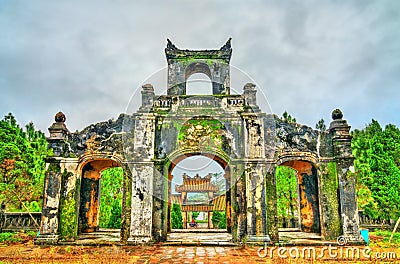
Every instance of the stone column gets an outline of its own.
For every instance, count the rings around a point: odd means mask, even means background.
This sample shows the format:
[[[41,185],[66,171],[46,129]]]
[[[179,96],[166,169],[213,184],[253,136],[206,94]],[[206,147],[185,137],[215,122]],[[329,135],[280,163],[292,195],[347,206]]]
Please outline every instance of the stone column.
[[[268,234],[266,216],[266,201],[265,178],[266,172],[264,164],[246,162],[244,171],[246,180],[246,204],[247,226],[247,234],[249,242],[269,242],[270,238]]]
[[[234,242],[240,242],[244,238],[247,233],[246,205],[246,198],[245,200],[246,188],[245,176],[243,173],[243,163],[238,161],[232,161],[230,165],[231,171],[231,180],[232,184],[231,191],[232,214],[231,216],[232,222],[231,226],[233,239]]]
[[[136,244],[147,243],[152,240],[152,227],[153,191],[153,176],[154,170],[152,162],[144,162],[142,163],[135,163],[131,165],[132,179],[131,213],[130,235],[128,239],[128,244]]]
[[[245,187],[247,228],[246,229],[248,241],[255,241],[259,242],[270,241],[270,238],[267,232],[266,209],[266,187],[265,177],[267,173],[265,161],[265,151],[263,119],[264,115],[259,115],[252,113],[243,113],[242,116],[244,120],[245,129],[244,130],[244,138],[246,145],[244,152],[246,160],[244,162]],[[248,84],[244,94],[248,93],[247,103],[251,105],[255,104],[255,92],[254,85]]]
[[[279,241],[278,225],[277,208],[277,203],[276,198],[277,196],[276,191],[276,187],[275,166],[272,164],[267,164],[267,169],[265,179],[265,185],[266,207],[266,217],[267,233],[272,241]]]
[[[121,227],[121,234],[120,239],[122,243],[127,243],[127,241],[130,235],[131,216],[132,212],[131,204],[132,190],[132,174],[130,170],[128,163],[124,163],[123,166],[123,171],[124,175],[123,182],[123,189],[124,189],[122,202]]]
[[[142,92],[141,90],[142,98],[142,106],[141,106],[139,111],[148,111],[152,108],[154,100],[155,95],[153,86],[150,84],[146,84],[142,86]]]
[[[347,236],[350,241],[360,241],[358,213],[356,199],[355,177],[353,163],[354,158],[351,151],[351,144],[350,127],[345,120],[342,119],[343,115],[339,108],[333,111],[332,116],[333,120],[330,125],[329,130],[332,136],[333,148],[337,170],[339,194],[339,210],[341,217],[343,235]]]
[[[170,187],[170,183],[168,181],[168,173],[164,172],[164,162],[156,162],[155,165],[155,170],[153,182],[153,229],[153,236],[156,241],[165,241],[167,237],[168,221],[168,207],[169,202],[168,199],[168,195]]]
[[[53,150],[54,156],[46,158],[46,163],[48,164],[48,168],[46,172],[44,184],[44,191],[42,211],[41,224],[39,234],[34,243],[41,244],[57,244],[59,237],[58,228],[59,230],[59,213],[62,173],[60,163],[63,159],[63,157],[68,150],[65,147],[65,142],[68,138],[69,132],[65,124],[66,117],[61,111],[55,115],[55,121],[49,128],[50,137],[47,139],[49,148]]]
[[[321,235],[323,239],[328,240],[334,240],[342,234],[341,225],[341,219],[339,213],[338,184],[338,179],[336,163],[333,161],[327,161],[319,164],[320,182],[320,197],[321,219]]]
[[[153,192],[153,179],[155,172],[154,164],[152,160],[154,157],[154,139],[155,127],[154,116],[150,113],[135,115],[135,126],[132,145],[134,145],[127,149],[133,149],[133,152],[126,151],[125,156],[129,163],[132,178],[131,203],[130,235],[127,241],[130,244],[147,243],[153,239],[152,232]]]
[[[244,96],[246,106],[252,109],[253,112],[259,112],[260,109],[259,108],[257,105],[256,95],[257,91],[255,87],[256,87],[256,85],[252,83],[246,83],[243,89],[243,98]]]
[[[59,209],[61,185],[62,176],[61,173],[60,160],[55,159],[47,160],[48,165],[48,169],[45,176],[44,188],[44,192],[42,212],[41,223],[39,234],[34,242],[37,244],[56,244],[59,239],[58,227],[59,229]]]

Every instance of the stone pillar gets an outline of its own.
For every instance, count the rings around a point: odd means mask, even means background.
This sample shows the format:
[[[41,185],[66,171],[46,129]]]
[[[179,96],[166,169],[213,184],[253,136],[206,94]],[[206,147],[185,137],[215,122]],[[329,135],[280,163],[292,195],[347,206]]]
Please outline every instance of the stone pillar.
[[[120,241],[123,243],[127,243],[127,241],[130,235],[131,218],[132,210],[131,206],[132,188],[132,174],[128,164],[124,163],[123,166],[123,171],[124,175],[123,182],[123,189],[125,190],[123,193],[122,205],[121,226],[121,232]]]
[[[246,206],[246,201],[245,197],[246,193],[246,185],[245,176],[243,172],[243,166],[242,162],[232,161],[230,165],[231,171],[231,177],[232,187],[231,191],[232,213],[231,217],[232,221],[232,234],[234,242],[240,242],[244,238],[247,233],[247,229]]]
[[[232,218],[231,214],[232,210],[231,201],[231,191],[230,174],[229,172],[225,172],[226,186],[226,194],[225,192],[226,198],[226,228],[228,233],[231,233],[232,231]]]
[[[152,162],[147,163],[143,162],[144,163],[138,163],[132,164],[131,170],[132,174],[132,185],[131,208],[131,218],[130,235],[128,239],[128,244],[136,244],[147,243],[152,240],[152,229],[153,189],[153,176],[154,170]]]
[[[360,241],[358,213],[356,199],[355,177],[353,163],[354,158],[351,151],[351,142],[350,127],[345,120],[342,119],[343,115],[339,109],[333,110],[332,117],[333,120],[330,125],[329,130],[332,136],[333,148],[337,170],[339,194],[339,210],[341,217],[343,235],[347,236],[350,241]]]
[[[54,157],[48,157],[46,161],[48,168],[46,172],[44,183],[44,191],[42,211],[41,224],[39,234],[34,243],[41,244],[57,244],[59,237],[58,228],[59,230],[59,215],[60,197],[62,177],[60,162],[67,151],[65,148],[65,142],[68,138],[69,132],[64,123],[66,119],[64,113],[60,112],[55,115],[55,121],[49,128],[50,137],[47,139],[49,146],[53,151]]]
[[[330,161],[319,164],[320,182],[320,187],[321,229],[321,235],[324,240],[336,240],[338,236],[342,235],[341,226],[341,221],[339,213],[338,185],[337,174],[337,169],[335,161]]]
[[[52,159],[47,161],[48,165],[48,169],[45,176],[44,189],[44,193],[42,211],[41,224],[39,234],[36,239],[34,243],[41,244],[56,244],[59,239],[58,227],[59,229],[59,209],[61,185],[62,177],[61,173],[60,160]]]
[[[269,242],[270,240],[268,233],[266,217],[266,199],[265,178],[266,172],[264,164],[246,162],[244,171],[246,180],[246,205],[247,227],[247,234],[249,242]]]
[[[257,112],[260,110],[258,106],[257,105],[256,95],[257,91],[255,87],[256,87],[256,85],[252,83],[246,83],[243,89],[243,96],[245,100],[245,105],[251,109],[252,109],[253,112]]]
[[[264,161],[265,156],[263,119],[264,115],[259,115],[252,113],[243,113],[242,115],[245,127],[243,140],[246,142],[246,147],[244,153],[246,159],[244,162],[245,188],[246,206],[246,213],[247,223],[246,232],[248,237],[248,241],[270,241],[267,231],[266,210],[266,188],[265,175],[267,174],[265,160]],[[254,85],[248,83],[245,88],[245,95],[247,92],[247,104],[251,105],[255,104],[255,92]]]
[[[129,147],[125,153],[125,157],[128,161],[132,177],[131,205],[130,234],[127,242],[130,244],[147,243],[153,239],[152,232],[153,190],[154,164],[152,160],[154,157],[154,144],[155,122],[154,116],[149,113],[144,114],[139,114],[135,116],[135,126],[132,146]]]
[[[265,185],[266,207],[266,217],[267,233],[272,241],[278,242],[279,240],[278,224],[277,209],[277,203],[276,198],[277,196],[276,191],[276,187],[275,166],[272,164],[267,164],[267,168],[265,179]]]
[[[168,173],[164,173],[164,163],[160,162],[160,163],[155,164],[155,170],[153,184],[153,228],[153,236],[156,241],[165,241],[167,237],[168,221],[168,203],[169,205],[168,196],[170,185],[168,179]]]
[[[142,92],[141,90],[142,98],[142,106],[140,107],[140,111],[148,111],[152,108],[154,100],[155,95],[153,86],[150,84],[146,84],[142,86]]]

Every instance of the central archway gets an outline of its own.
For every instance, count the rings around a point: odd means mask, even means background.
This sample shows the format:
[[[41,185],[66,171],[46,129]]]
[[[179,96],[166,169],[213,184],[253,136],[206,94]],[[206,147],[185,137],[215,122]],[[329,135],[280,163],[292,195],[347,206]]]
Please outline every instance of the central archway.
[[[186,153],[186,154],[175,157],[171,163],[168,170],[168,232],[177,231],[172,224],[173,212],[172,213],[173,206],[179,206],[182,210],[182,228],[188,231],[201,229],[201,231],[206,232],[211,229],[218,230],[222,232],[231,232],[230,174],[230,170],[227,161],[216,155],[209,153]],[[196,220],[192,220],[193,216],[193,212],[199,212],[200,219]],[[209,190],[210,186],[217,187],[213,192]],[[194,221],[196,221],[196,226],[192,226]],[[179,191],[185,189],[183,193]]]

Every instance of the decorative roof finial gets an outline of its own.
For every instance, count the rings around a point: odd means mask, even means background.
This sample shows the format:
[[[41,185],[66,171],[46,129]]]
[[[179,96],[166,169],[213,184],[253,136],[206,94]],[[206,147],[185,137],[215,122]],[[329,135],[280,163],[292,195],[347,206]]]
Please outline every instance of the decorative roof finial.
[[[58,112],[55,116],[55,120],[56,122],[60,122],[64,123],[66,121],[66,117],[64,113],[60,112]]]
[[[225,45],[220,48],[221,51],[227,51],[231,50],[231,42],[232,38],[229,38],[227,42],[226,41]]]
[[[335,120],[341,120],[343,118],[343,114],[341,110],[339,109],[335,109],[334,111],[333,109],[332,115],[332,119]]]
[[[172,43],[170,39],[167,38],[167,47],[166,49],[171,51],[174,50],[178,50],[178,48]]]

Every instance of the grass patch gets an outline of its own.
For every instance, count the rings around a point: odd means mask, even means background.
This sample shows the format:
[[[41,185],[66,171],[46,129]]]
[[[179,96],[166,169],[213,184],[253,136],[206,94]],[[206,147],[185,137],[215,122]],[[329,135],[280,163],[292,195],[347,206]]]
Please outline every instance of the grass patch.
[[[6,232],[0,233],[0,244],[4,244],[8,245],[12,244],[25,243],[30,241],[34,239],[35,238],[37,233],[34,231],[27,231],[25,232]]]
[[[376,246],[384,248],[395,247],[400,247],[400,232],[396,232],[393,237],[390,243],[389,242],[390,237],[392,232],[391,231],[381,230],[375,230],[374,232],[370,232],[370,236],[371,244],[372,246]]]

